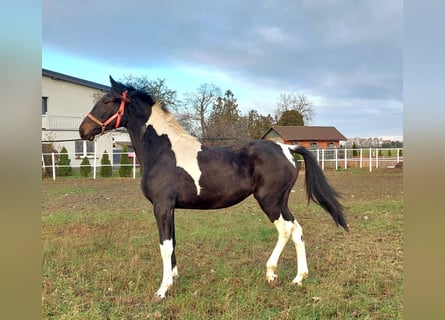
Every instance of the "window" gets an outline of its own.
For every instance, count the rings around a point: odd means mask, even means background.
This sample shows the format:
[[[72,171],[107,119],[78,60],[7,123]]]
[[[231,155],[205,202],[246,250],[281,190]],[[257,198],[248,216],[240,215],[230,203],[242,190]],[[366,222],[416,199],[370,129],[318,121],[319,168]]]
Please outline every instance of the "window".
[[[94,154],[94,142],[92,141],[80,140],[76,140],[75,143],[75,154],[77,159],[83,158],[86,156],[91,158]]]
[[[310,148],[313,149],[317,149],[318,147],[318,143],[316,142],[311,142],[310,144]]]
[[[42,115],[46,114],[48,110],[47,107],[47,105],[48,97],[44,96],[42,96]]]

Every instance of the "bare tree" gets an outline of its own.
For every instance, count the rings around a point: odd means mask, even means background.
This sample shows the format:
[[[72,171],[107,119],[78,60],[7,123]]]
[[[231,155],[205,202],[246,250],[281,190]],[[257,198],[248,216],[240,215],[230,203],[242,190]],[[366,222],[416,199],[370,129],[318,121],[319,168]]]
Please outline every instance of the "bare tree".
[[[190,92],[185,94],[185,105],[191,107],[195,114],[195,118],[199,121],[200,129],[200,133],[201,137],[205,137],[207,129],[206,119],[211,110],[210,109],[213,104],[217,98],[221,96],[221,89],[217,86],[213,84],[202,84],[197,90],[196,92]]]
[[[277,122],[281,117],[285,111],[289,111],[294,110],[298,112],[302,116],[305,124],[312,121],[315,114],[313,107],[313,102],[310,101],[305,95],[301,94],[297,94],[292,92],[293,93],[284,93],[280,94],[280,98],[276,105],[277,105],[277,109],[275,110],[275,116]]]
[[[125,76],[121,82],[125,83],[139,90],[144,91],[151,95],[155,100],[161,100],[169,108],[177,114],[181,105],[180,101],[177,98],[177,92],[167,87],[165,79],[150,80],[146,76],[136,77],[131,75],[129,76]]]

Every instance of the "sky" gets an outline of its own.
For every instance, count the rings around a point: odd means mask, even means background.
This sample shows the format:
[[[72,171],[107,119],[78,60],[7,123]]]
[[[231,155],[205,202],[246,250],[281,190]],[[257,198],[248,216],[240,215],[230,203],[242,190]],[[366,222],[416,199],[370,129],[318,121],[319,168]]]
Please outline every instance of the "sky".
[[[109,85],[108,75],[118,80],[128,76],[144,76],[152,80],[164,79],[169,88],[177,91],[180,100],[186,92],[195,92],[200,85],[208,83],[218,85],[222,91],[231,90],[237,99],[239,107],[244,114],[253,109],[264,115],[273,114],[281,93],[303,94],[312,102],[315,113],[314,119],[307,125],[334,126],[347,137],[392,137],[402,140],[403,128],[402,72],[403,68],[403,0],[380,1],[370,0],[296,0],[242,1],[236,0],[202,1],[157,0],[107,1],[42,0],[42,67],[47,69],[98,83]]]

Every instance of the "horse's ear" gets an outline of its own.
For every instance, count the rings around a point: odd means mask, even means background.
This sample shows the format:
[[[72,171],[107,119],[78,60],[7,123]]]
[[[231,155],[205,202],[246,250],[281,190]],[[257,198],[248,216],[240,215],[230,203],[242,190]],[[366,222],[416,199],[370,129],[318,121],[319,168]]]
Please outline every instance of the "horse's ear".
[[[118,87],[118,83],[113,79],[111,75],[109,77],[111,85],[113,88],[117,88]]]
[[[122,84],[114,80],[110,74],[109,79],[110,77],[111,88],[110,92],[115,95],[118,96],[120,96],[124,89],[122,89]]]

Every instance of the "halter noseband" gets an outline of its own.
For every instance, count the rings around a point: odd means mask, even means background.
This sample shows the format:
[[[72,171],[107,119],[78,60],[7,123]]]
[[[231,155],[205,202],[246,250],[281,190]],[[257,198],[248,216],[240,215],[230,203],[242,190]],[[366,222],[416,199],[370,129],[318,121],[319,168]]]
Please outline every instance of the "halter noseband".
[[[121,117],[124,113],[125,106],[125,102],[129,101],[127,98],[127,94],[128,90],[125,90],[122,95],[121,100],[120,106],[117,112],[107,120],[104,122],[102,122],[95,117],[90,113],[86,116],[89,118],[101,127],[102,129],[101,135],[103,135],[105,130],[105,127],[109,124],[115,119],[116,119],[115,129],[116,128],[118,128],[120,123]]]

